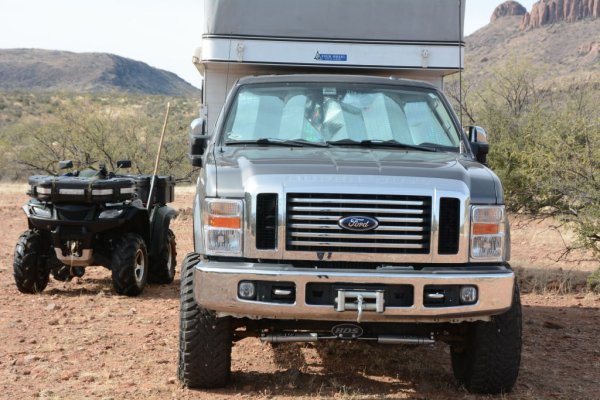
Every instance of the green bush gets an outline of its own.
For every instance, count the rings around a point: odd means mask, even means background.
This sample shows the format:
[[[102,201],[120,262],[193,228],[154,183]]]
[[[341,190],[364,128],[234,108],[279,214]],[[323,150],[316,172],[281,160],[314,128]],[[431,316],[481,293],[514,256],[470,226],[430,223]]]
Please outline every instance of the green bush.
[[[11,111],[14,116],[18,111],[22,115],[13,122],[8,121],[0,132],[0,163],[2,167],[2,178],[24,180],[28,175],[36,173],[57,173],[57,164],[60,160],[71,159],[79,170],[102,161],[113,170],[118,159],[130,159],[133,163],[133,171],[139,173],[151,173],[153,169],[167,102],[172,103],[158,173],[175,175],[178,180],[189,180],[194,172],[187,157],[188,147],[187,129],[198,108],[198,99],[188,98],[168,98],[160,96],[141,96],[118,94],[85,95],[63,94],[36,94],[4,93],[5,102],[19,105],[17,109]]]
[[[600,259],[600,110],[597,106],[600,102],[600,95],[593,85],[580,84],[562,88],[549,85],[539,87],[543,75],[529,64],[512,60],[503,67],[496,70],[490,79],[472,84],[474,80],[466,76],[462,96],[463,101],[462,112],[468,123],[482,126],[487,130],[491,148],[488,159],[490,167],[497,173],[503,182],[507,205],[511,210],[558,218],[576,233],[579,246],[592,250]],[[449,90],[457,108],[458,90],[457,82],[450,82]]]

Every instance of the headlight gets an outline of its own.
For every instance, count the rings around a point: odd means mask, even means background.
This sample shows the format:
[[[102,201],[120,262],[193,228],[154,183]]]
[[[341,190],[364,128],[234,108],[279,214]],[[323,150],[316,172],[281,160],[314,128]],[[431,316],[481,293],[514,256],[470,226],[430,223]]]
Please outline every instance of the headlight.
[[[471,217],[471,257],[472,261],[503,261],[505,257],[505,248],[506,218],[504,206],[473,206]]]
[[[64,188],[60,188],[59,190],[59,194],[62,195],[75,195],[79,196],[81,195],[85,195],[85,189],[76,189]]]
[[[36,217],[45,218],[50,218],[52,217],[52,213],[50,209],[45,207],[31,206],[30,209],[30,213],[36,216]]]
[[[118,217],[123,213],[123,209],[108,209],[103,211],[99,214],[98,218],[103,219],[113,219]]]
[[[113,194],[113,189],[92,189],[92,195],[95,196],[108,196]]]
[[[243,209],[243,204],[241,200],[206,199],[204,210],[203,209],[205,248],[208,255],[242,255],[242,250]]]
[[[51,188],[47,188],[41,187],[37,186],[39,187],[35,187],[35,190],[37,194],[45,195],[49,195],[52,193],[52,189]]]

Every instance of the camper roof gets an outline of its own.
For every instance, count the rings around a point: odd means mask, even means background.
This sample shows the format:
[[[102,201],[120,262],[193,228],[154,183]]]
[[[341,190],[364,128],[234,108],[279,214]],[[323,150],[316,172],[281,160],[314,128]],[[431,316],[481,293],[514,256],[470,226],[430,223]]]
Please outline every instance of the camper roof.
[[[325,40],[405,42],[451,42],[456,43],[463,40],[463,29],[465,0],[279,0],[205,0],[205,19],[204,36],[217,36],[272,37]]]

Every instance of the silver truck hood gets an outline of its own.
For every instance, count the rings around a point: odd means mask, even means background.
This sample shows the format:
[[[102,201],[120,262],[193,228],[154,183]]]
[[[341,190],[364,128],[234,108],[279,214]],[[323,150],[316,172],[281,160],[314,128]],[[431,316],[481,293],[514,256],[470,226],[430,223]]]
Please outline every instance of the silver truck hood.
[[[336,182],[346,187],[356,181],[343,178],[358,177],[368,181],[372,176],[374,181],[387,182],[378,177],[421,179],[432,179],[448,181],[456,181],[457,185],[468,187],[472,203],[485,204],[503,204],[502,188],[499,179],[487,168],[456,153],[411,151],[392,149],[349,148],[345,147],[325,148],[298,148],[256,147],[232,147],[216,148],[207,161],[207,175],[208,193],[213,192],[219,197],[243,198],[245,194],[250,191],[249,185],[256,191],[256,182],[264,181],[266,177],[273,185],[277,180],[282,187],[291,182],[302,183],[302,178],[319,179],[325,177],[331,180],[332,189],[335,193]]]

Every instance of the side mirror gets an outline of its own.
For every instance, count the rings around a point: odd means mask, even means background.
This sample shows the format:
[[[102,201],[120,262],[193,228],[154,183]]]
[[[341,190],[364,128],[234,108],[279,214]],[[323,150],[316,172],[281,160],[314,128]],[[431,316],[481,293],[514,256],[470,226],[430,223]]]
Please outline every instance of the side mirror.
[[[486,131],[482,128],[478,126],[468,126],[468,135],[471,147],[472,150],[478,162],[482,164],[487,165],[487,156],[489,152],[489,144],[487,140],[487,135]]]
[[[132,164],[131,160],[118,160],[116,163],[117,168],[120,169],[124,169],[131,168]]]
[[[202,167],[202,161],[201,156],[203,155],[206,148],[209,136],[205,135],[205,120],[202,118],[197,118],[192,121],[190,128],[191,128],[189,136],[190,142],[190,152],[189,154],[192,165],[198,167]]]
[[[73,164],[72,160],[64,160],[59,162],[59,169],[69,169],[73,168]]]

